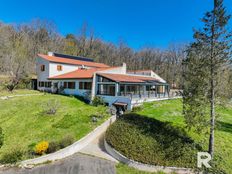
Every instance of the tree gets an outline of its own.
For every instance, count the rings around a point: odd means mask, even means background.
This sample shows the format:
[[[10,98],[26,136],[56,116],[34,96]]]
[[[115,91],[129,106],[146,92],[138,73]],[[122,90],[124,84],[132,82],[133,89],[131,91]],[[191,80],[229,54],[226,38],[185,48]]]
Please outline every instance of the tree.
[[[188,54],[187,58],[184,62],[185,66],[185,72],[189,72],[185,75],[184,96],[184,112],[187,124],[191,127],[193,127],[191,120],[196,117],[199,122],[202,122],[198,124],[200,125],[208,124],[210,128],[209,137],[209,143],[208,150],[212,157],[214,153],[214,135],[216,114],[215,107],[216,101],[219,100],[219,95],[218,90],[220,87],[220,74],[230,61],[231,51],[231,32],[228,32],[226,27],[230,18],[226,13],[225,7],[223,5],[223,0],[214,0],[214,7],[212,11],[206,13],[202,20],[204,26],[202,30],[195,30],[194,35],[195,42],[191,45]],[[209,111],[209,117],[207,117],[207,111]],[[198,67],[198,69],[193,69],[193,67]],[[201,107],[206,105],[208,107]],[[189,114],[191,110],[192,114]],[[201,112],[199,109],[200,106]],[[193,74],[195,74],[195,78]]]

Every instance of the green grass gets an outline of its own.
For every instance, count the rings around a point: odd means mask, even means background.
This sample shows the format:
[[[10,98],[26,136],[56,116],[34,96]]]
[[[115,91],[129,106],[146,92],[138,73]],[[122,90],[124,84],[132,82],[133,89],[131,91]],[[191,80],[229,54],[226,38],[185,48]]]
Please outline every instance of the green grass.
[[[200,134],[195,132],[191,130],[186,129],[186,127],[182,113],[182,99],[177,99],[175,100],[169,100],[146,103],[141,107],[131,114],[135,116],[144,117],[142,120],[135,122],[132,120],[121,122],[119,119],[116,123],[120,129],[121,134],[117,134],[113,139],[120,142],[120,146],[114,147],[118,150],[123,154],[127,154],[127,156],[133,159],[138,159],[142,157],[142,161],[149,161],[149,152],[153,153],[151,143],[153,137],[156,141],[160,142],[160,146],[156,146],[155,148],[161,148],[166,156],[169,151],[171,156],[163,158],[166,161],[161,161],[162,158],[159,158],[160,161],[155,161],[159,164],[179,164],[175,159],[174,161],[175,155],[171,159],[172,153],[174,154],[180,150],[177,150],[183,147],[179,145],[179,140],[176,146],[174,138],[172,147],[176,148],[176,151],[170,151],[170,148],[166,142],[168,142],[172,133],[171,129],[172,130],[179,130],[180,136],[183,132],[184,137],[187,137],[194,141],[198,148],[198,150],[207,151],[208,147],[208,140],[209,134]],[[221,116],[218,119],[217,126],[215,132],[215,157],[213,163],[217,169],[222,170],[229,174],[232,173],[231,163],[232,159],[232,105],[230,103],[224,107],[217,107],[217,113]],[[159,127],[162,129],[154,131],[156,126],[160,124],[160,122],[164,123],[169,125],[167,131],[168,135],[159,132],[166,132],[162,130],[165,126]],[[140,122],[147,122],[150,118],[153,124],[147,126],[143,123]],[[186,166],[188,161],[184,162],[180,161],[183,165],[181,166]],[[153,151],[158,155],[162,155],[162,153],[157,152]],[[195,161],[191,166],[196,167]],[[153,162],[158,159],[154,156]],[[196,161],[197,156],[193,156]],[[131,132],[127,131],[129,126],[130,131]],[[114,142],[113,146],[118,143]],[[136,122],[136,126],[132,125]],[[138,152],[133,154],[134,153],[131,151]],[[178,138],[177,133],[177,135],[173,134]],[[163,143],[160,139],[162,140],[163,137]],[[125,147],[122,145],[125,144]],[[143,125],[144,127],[140,126]]]
[[[231,161],[232,161],[232,124],[232,105],[228,104],[227,106],[223,107],[217,107],[217,113],[220,115],[218,119],[217,127],[215,133],[215,162],[218,168],[224,170],[229,174],[232,173]],[[144,104],[144,108],[140,111],[137,112],[138,114],[145,115],[148,117],[157,119],[164,122],[166,121],[170,122],[173,126],[179,126],[185,129],[184,119],[182,113],[182,99],[176,100],[169,100]],[[186,130],[188,134],[195,142],[199,144],[203,147],[205,151],[207,151],[208,143],[208,135],[198,134],[194,132]]]
[[[124,164],[119,163],[121,164],[116,165],[116,168],[117,174],[165,174],[162,172],[146,172],[140,171],[131,167],[128,166]]]
[[[19,148],[26,151],[28,150],[29,146],[44,140],[46,141],[59,140],[68,134],[74,135],[76,141],[78,140],[102,123],[110,116],[106,112],[106,108],[102,106],[103,107],[94,107],[87,104],[73,97],[63,96],[62,95],[44,94],[45,95],[33,96],[17,97],[11,98],[7,100],[0,100],[0,125],[3,129],[4,137],[4,144],[0,150],[0,157],[12,149]],[[55,115],[48,115],[44,113],[44,104],[45,104],[52,100],[56,100],[60,103],[60,107]],[[97,123],[91,121],[92,115],[102,116]],[[17,93],[29,93],[32,91],[22,91]],[[24,158],[28,158],[25,155]]]

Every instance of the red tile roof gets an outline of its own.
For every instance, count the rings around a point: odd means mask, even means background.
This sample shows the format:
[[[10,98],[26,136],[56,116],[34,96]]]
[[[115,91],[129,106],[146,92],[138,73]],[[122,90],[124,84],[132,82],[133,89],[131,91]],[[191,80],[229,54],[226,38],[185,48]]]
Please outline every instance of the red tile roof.
[[[108,65],[101,63],[92,62],[77,60],[66,58],[58,57],[54,56],[50,56],[41,54],[38,54],[38,56],[49,61],[53,62],[62,63],[76,65],[84,65],[86,66],[100,68],[109,67]]]
[[[112,69],[117,68],[119,67],[107,67],[105,68],[99,68],[83,69],[79,69],[68,73],[62,74],[57,76],[49,77],[49,79],[81,79],[92,78],[95,72],[100,71]]]
[[[151,77],[147,77],[137,76],[131,75],[117,74],[101,73],[96,73],[104,77],[112,80],[118,82],[126,82],[139,83],[143,83],[147,81],[155,81],[159,82],[159,80],[155,78]]]

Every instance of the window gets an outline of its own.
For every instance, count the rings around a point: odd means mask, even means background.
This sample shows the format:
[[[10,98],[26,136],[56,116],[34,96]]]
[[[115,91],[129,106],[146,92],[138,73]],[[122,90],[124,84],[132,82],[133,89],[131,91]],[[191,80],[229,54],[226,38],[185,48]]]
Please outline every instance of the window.
[[[41,84],[41,87],[44,87],[44,82],[42,80]]]
[[[143,86],[137,85],[122,85],[124,84],[120,85],[120,90],[119,94],[122,95],[138,95],[143,94]]]
[[[71,89],[75,89],[75,82],[68,82],[68,88]]]
[[[100,84],[99,83],[98,88],[97,94],[100,95],[104,95],[115,96],[115,85],[113,84],[114,85],[110,84]]]
[[[67,88],[67,82],[64,82],[64,86],[63,84],[64,88]]]
[[[75,82],[64,82],[64,88],[69,89],[75,89]]]
[[[57,65],[57,71],[62,71],[62,65]]]
[[[50,82],[48,82],[48,87],[51,88],[52,87],[52,83]]]
[[[126,90],[128,94],[129,93],[133,95],[138,95],[140,90],[140,86],[136,85],[128,85]]]
[[[51,82],[44,82],[45,84],[46,89],[47,88],[51,88]]]
[[[120,85],[120,95],[125,95],[125,85]]]
[[[41,71],[45,71],[45,65],[41,65],[40,67]]]
[[[52,84],[53,83],[49,82],[39,81],[39,87],[42,87],[51,88]]]
[[[146,91],[150,93],[148,94],[155,94],[156,88],[155,86],[151,85],[147,85],[146,87]]]
[[[165,93],[165,86],[161,85],[159,86],[157,86],[157,91],[160,95],[161,94]]]
[[[92,86],[92,82],[79,82],[79,89],[87,90],[91,90]]]

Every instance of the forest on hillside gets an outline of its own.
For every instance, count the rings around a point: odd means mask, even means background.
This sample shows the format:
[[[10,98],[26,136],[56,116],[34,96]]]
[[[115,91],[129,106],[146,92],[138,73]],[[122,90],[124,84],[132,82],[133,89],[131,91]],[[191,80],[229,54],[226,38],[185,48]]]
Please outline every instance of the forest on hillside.
[[[173,44],[170,43],[169,47],[165,49],[161,49],[154,47],[144,47],[138,50],[135,50],[129,47],[125,42],[121,41],[117,44],[107,42],[94,34],[94,30],[89,28],[87,24],[83,24],[81,28],[77,29],[78,33],[71,33],[63,36],[58,32],[55,24],[51,22],[37,19],[28,23],[20,24],[8,24],[1,22],[0,25],[0,74],[11,77],[11,83],[18,83],[18,79],[22,79],[29,78],[35,74],[35,61],[38,53],[47,54],[48,51],[93,58],[97,62],[101,62],[113,66],[119,66],[123,62],[127,63],[129,70],[147,69],[151,69],[165,79],[173,87],[178,88],[182,88],[182,62],[186,56],[186,52],[185,52],[187,45]],[[231,74],[230,69],[225,70],[226,81],[231,81]]]

